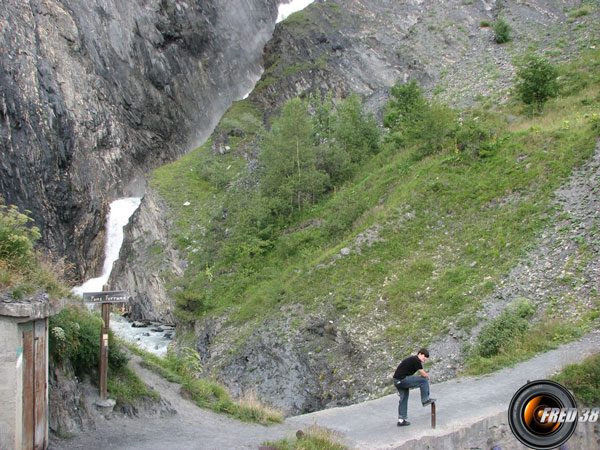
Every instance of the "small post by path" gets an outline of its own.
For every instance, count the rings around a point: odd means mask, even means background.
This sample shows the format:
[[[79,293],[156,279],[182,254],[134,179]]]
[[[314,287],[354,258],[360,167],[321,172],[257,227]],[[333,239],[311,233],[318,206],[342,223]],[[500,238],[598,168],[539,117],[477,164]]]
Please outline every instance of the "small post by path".
[[[101,314],[102,320],[101,331],[100,350],[99,373],[99,394],[101,400],[107,400],[107,381],[108,359],[108,339],[110,323],[110,303],[101,303]],[[103,291],[105,292],[109,291],[109,286],[105,284],[103,287]]]
[[[101,309],[102,321],[100,337],[100,350],[99,373],[99,394],[101,400],[107,400],[107,382],[108,360],[108,340],[110,321],[110,304],[115,303],[124,303],[128,302],[128,294],[123,291],[109,291],[109,286],[104,284],[102,292],[83,293],[84,302],[88,303],[101,304]]]
[[[431,426],[434,430],[436,427],[436,405],[435,403],[431,403]]]

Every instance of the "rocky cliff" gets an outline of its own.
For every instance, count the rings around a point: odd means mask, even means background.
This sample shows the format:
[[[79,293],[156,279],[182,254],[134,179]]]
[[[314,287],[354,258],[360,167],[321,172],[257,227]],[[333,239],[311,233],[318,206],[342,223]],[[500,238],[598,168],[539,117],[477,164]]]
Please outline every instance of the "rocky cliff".
[[[277,26],[273,37],[265,47],[265,71],[251,97],[262,104],[267,112],[280,107],[288,98],[318,89],[341,96],[351,92],[360,93],[372,110],[378,110],[387,100],[390,88],[394,83],[414,79],[430,93],[434,91],[443,100],[455,105],[468,105],[478,97],[501,92],[510,87],[515,74],[513,58],[521,52],[537,47],[539,51],[552,50],[557,40],[564,41],[563,55],[567,56],[580,49],[577,40],[569,39],[568,11],[582,5],[580,1],[552,1],[514,2],[499,0],[485,0],[450,2],[435,0],[411,0],[400,2],[385,0],[331,0],[316,3]],[[508,46],[497,45],[492,25],[500,18],[509,23],[512,40]]]
[[[148,188],[139,209],[133,216],[127,229],[119,260],[114,264],[110,283],[120,289],[127,291],[132,297],[130,308],[131,317],[136,320],[145,319],[173,323],[174,319],[173,314],[174,305],[166,287],[167,282],[177,277],[181,277],[187,264],[180,256],[169,236],[168,231],[172,228],[172,224],[164,212],[169,210],[162,200],[152,189]]]
[[[0,88],[0,192],[5,202],[30,210],[42,233],[44,245],[75,263],[77,278],[93,275],[102,264],[105,218],[110,200],[123,195],[143,195],[144,175],[151,169],[175,158],[207,137],[216,121],[231,102],[247,93],[260,73],[262,48],[272,32],[277,12],[277,0],[190,1],[168,0],[101,1],[69,0],[35,0],[27,2],[8,0],[0,4]]]

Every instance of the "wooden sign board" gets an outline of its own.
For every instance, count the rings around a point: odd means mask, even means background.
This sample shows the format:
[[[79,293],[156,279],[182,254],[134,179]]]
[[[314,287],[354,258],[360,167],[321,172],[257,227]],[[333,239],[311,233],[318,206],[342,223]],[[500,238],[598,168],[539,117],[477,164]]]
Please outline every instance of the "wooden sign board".
[[[83,293],[83,298],[85,303],[92,303],[96,304],[109,303],[127,303],[129,300],[129,294],[124,291],[104,291],[100,292],[95,292]]]

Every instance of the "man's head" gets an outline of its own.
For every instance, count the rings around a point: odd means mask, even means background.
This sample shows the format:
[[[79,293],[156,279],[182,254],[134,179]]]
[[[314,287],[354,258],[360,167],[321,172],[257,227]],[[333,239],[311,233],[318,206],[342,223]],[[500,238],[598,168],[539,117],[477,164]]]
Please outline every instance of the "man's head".
[[[418,351],[417,356],[421,361],[421,362],[425,362],[428,358],[429,356],[429,352],[426,348],[422,348]]]

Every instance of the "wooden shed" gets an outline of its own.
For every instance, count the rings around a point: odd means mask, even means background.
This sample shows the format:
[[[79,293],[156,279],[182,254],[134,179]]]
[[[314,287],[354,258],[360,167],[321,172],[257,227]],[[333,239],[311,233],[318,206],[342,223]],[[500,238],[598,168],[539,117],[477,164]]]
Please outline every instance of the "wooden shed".
[[[0,449],[47,449],[48,439],[48,317],[58,312],[51,304],[46,294],[40,294],[28,299],[15,299],[10,296],[0,294],[0,380],[0,401],[3,405],[0,409]]]

